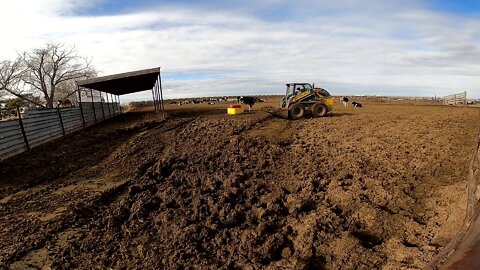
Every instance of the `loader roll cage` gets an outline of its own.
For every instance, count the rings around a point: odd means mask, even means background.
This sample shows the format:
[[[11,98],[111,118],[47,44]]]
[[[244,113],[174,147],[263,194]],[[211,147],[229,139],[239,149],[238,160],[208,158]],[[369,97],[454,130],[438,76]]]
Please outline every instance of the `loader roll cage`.
[[[286,95],[287,99],[296,94],[297,91],[302,92],[313,89],[312,85],[308,83],[289,83],[285,85],[287,86]]]

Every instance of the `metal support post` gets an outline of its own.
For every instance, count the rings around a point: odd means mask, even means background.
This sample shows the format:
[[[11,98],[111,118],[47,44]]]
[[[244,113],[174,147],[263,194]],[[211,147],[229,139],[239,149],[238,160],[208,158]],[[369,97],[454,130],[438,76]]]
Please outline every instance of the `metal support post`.
[[[156,90],[155,84],[152,89],[153,104],[155,109],[155,113],[157,110],[157,104],[156,97],[156,93],[154,92],[156,92],[155,88]]]
[[[118,99],[118,103],[119,109],[120,114],[124,113],[123,112],[121,105],[120,99],[119,95],[117,95]]]
[[[94,122],[97,123],[97,121],[95,107],[93,95],[93,91],[94,90],[90,89],[91,95],[91,99],[93,111],[94,117]]]
[[[101,91],[99,91],[100,95],[100,101],[102,112],[103,119],[105,122],[106,117],[105,119],[105,113],[103,105],[103,96]]]
[[[165,120],[165,114],[163,100],[163,92],[162,85],[161,76],[159,72],[159,86],[160,92],[161,102],[160,100],[161,105],[162,115]]]
[[[110,101],[109,103],[108,93],[106,93],[107,103],[108,109],[108,113],[109,113],[108,117],[111,118]]]
[[[77,88],[79,99],[79,105],[81,113],[82,119],[83,129],[87,128],[86,127],[86,125],[83,111],[83,107],[81,97],[81,93],[80,88],[78,85]]]
[[[56,107],[58,115],[61,127],[63,136],[65,136],[66,135],[64,126],[61,114],[60,108],[57,105],[57,109]]]
[[[16,109],[19,122],[19,123],[24,140],[24,141],[27,151],[30,151],[30,148],[28,140],[24,127],[22,119],[19,108],[17,105]]]
[[[157,95],[157,103],[158,111],[159,113],[162,107],[161,100],[160,86],[160,82],[157,78],[157,82],[155,86],[156,87]]]
[[[113,94],[110,94],[111,100],[112,105],[113,115],[116,116],[116,107],[114,99]]]

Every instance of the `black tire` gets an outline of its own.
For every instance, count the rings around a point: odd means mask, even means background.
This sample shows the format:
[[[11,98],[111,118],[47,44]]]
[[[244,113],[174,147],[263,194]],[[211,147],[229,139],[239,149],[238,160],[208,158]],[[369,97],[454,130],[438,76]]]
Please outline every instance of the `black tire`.
[[[328,110],[325,104],[319,103],[315,103],[312,107],[311,109],[312,113],[315,117],[324,117],[328,112]]]
[[[301,104],[295,104],[291,106],[290,106],[289,110],[289,114],[290,118],[294,120],[299,119],[304,117],[305,113],[305,109],[303,105]]]

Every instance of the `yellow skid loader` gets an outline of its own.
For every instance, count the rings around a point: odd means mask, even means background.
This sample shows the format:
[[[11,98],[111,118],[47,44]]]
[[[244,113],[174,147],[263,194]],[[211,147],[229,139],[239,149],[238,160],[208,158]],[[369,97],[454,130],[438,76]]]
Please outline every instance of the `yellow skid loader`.
[[[325,116],[332,111],[334,101],[329,92],[322,88],[316,88],[308,83],[288,83],[286,93],[281,102],[281,108],[288,109],[288,117],[295,120],[302,118],[306,115],[307,112],[311,112],[314,117],[321,117]]]

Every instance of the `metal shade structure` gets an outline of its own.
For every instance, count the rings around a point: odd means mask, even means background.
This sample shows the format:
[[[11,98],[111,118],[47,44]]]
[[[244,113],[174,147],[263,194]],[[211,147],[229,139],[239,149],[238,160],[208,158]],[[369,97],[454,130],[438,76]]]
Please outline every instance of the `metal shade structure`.
[[[115,95],[119,102],[121,95],[144,91],[148,90],[152,90],[152,94],[154,103],[155,111],[164,113],[163,102],[163,94],[161,80],[160,67],[141,70],[117,74],[77,81],[79,99],[81,103],[81,98],[80,89],[90,89],[92,98],[91,102],[94,102],[92,90],[102,92],[107,94],[107,98],[110,93],[113,102],[113,95]],[[103,95],[100,92],[100,94],[103,99]]]
[[[142,70],[111,75],[105,76],[89,79],[77,81],[78,86],[96,90],[116,95],[121,95],[128,94],[141,91],[150,90],[154,85],[158,79],[160,75],[160,67],[156,68]]]

